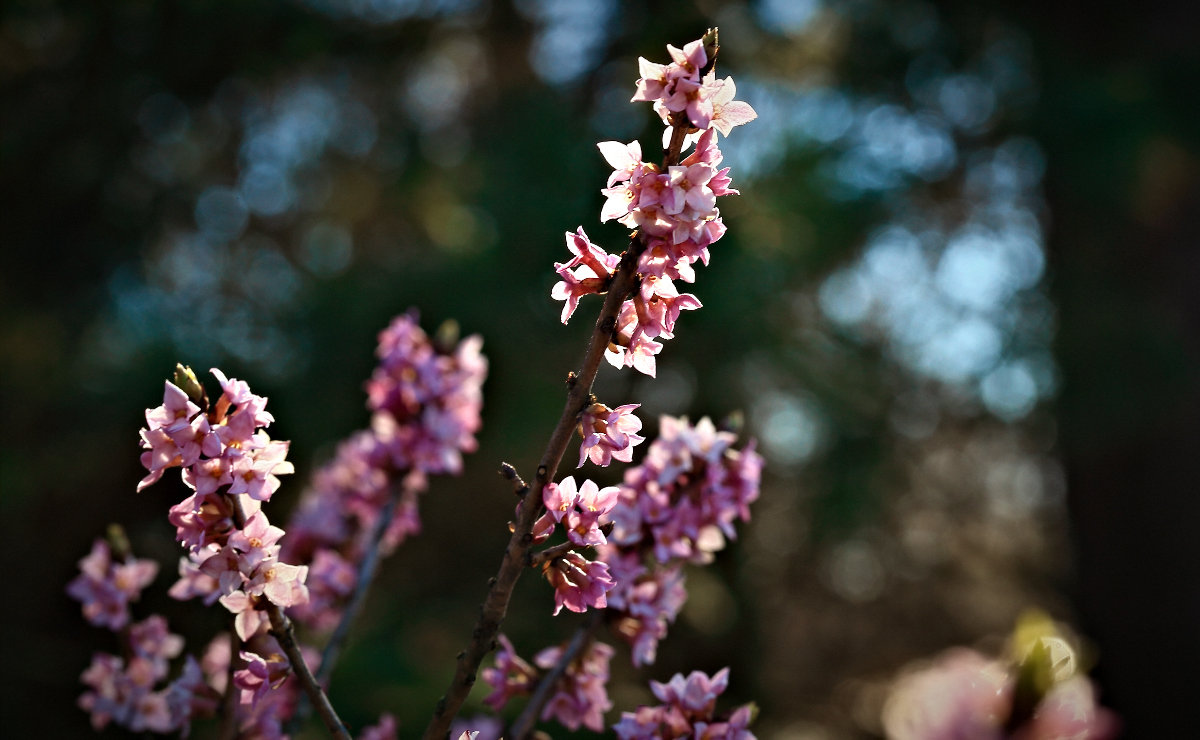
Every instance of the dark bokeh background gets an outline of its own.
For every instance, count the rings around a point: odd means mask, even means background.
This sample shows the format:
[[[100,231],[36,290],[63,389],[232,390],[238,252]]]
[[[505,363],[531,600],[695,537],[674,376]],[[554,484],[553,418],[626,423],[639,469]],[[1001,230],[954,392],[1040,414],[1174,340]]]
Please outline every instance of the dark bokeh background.
[[[755,521],[713,568],[690,573],[691,600],[652,668],[635,673],[619,655],[611,694],[619,710],[646,698],[644,681],[683,670],[733,667],[732,699],[759,701],[761,738],[875,737],[886,681],[905,663],[951,644],[995,644],[1025,607],[1039,606],[1083,633],[1103,699],[1125,716],[1128,737],[1176,737],[1192,726],[1200,639],[1200,153],[1200,23],[1193,3],[969,3],[789,0],[672,3],[635,0],[296,0],[292,2],[44,2],[7,2],[0,14],[0,362],[4,440],[0,468],[6,594],[1,724],[7,737],[69,737],[87,733],[77,678],[93,650],[111,650],[111,634],[87,626],[62,589],[107,521],[125,522],[137,552],[165,565],[141,607],[164,611],[197,650],[222,620],[165,598],[177,552],[164,513],[183,493],[168,483],[138,495],[137,428],[175,362],[221,367],[270,398],[274,437],[290,439],[297,472],[271,505],[285,511],[339,438],[366,423],[361,384],[371,370],[374,336],[396,313],[418,306],[427,329],[450,317],[484,338],[491,365],[481,446],[461,479],[435,480],[422,506],[427,530],[388,561],[357,637],[335,677],[333,699],[356,727],[392,710],[409,736],[423,727],[499,558],[512,501],[494,474],[500,460],[532,466],[562,405],[562,379],[581,354],[589,306],[566,328],[549,293],[564,233],[583,223],[594,240],[616,250],[622,227],[596,222],[606,169],[594,142],[639,137],[651,152],[659,129],[647,106],[628,105],[639,55],[654,59],[719,24],[721,66],[761,117],[729,139],[725,158],[743,195],[721,203],[729,231],[693,288],[706,307],[683,317],[655,381],[603,368],[597,391],[609,404],[639,401],[646,412],[722,417],[741,409],[769,464]],[[526,577],[505,628],[526,655],[574,628],[571,618],[549,619],[549,590]],[[617,469],[588,473],[611,483]]]

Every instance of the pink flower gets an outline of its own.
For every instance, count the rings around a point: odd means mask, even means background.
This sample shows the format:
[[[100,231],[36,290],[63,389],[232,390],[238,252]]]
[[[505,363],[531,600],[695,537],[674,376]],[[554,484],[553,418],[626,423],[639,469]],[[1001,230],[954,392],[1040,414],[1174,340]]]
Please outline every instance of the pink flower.
[[[236,590],[219,598],[220,603],[228,610],[235,615],[235,631],[242,640],[246,641],[264,629],[268,624],[268,619],[257,607],[257,600],[252,596],[241,590]]]
[[[581,226],[575,233],[566,232],[567,246],[574,256],[568,263],[555,263],[555,270],[562,279],[553,287],[551,297],[557,300],[566,300],[561,317],[562,323],[566,323],[577,307],[579,299],[584,295],[606,291],[608,279],[621,260],[619,255],[610,255],[589,240]]]
[[[626,300],[622,305],[617,321],[616,335],[606,348],[605,359],[616,368],[631,367],[653,378],[656,371],[655,357],[661,350],[663,345],[645,336],[643,332],[637,332],[638,324],[637,311],[633,300]]]
[[[564,605],[573,612],[585,612],[588,607],[601,608],[606,606],[605,593],[615,586],[615,581],[610,577],[607,565],[601,562],[589,561],[581,555],[573,551],[568,552],[548,562],[543,567],[543,572],[547,579],[555,589],[555,608],[552,614],[557,615]]]
[[[241,651],[240,656],[246,663],[245,667],[234,672],[234,685],[241,690],[240,701],[243,705],[255,705],[270,692],[280,687],[287,678],[291,667],[289,662],[282,654],[274,653],[264,656],[248,651]]]
[[[672,207],[663,206],[668,214],[679,214],[685,206],[701,214],[709,214],[716,206],[715,194],[707,185],[716,173],[710,165],[703,163],[698,163],[687,166],[672,166],[668,168],[670,186],[677,196],[673,200]]]
[[[645,438],[635,433],[642,428],[642,423],[633,413],[641,404],[626,404],[613,409],[596,402],[580,415],[580,430],[583,436],[578,467],[581,467],[586,459],[590,458],[595,465],[607,466],[614,459],[624,462],[632,461],[633,447],[643,442]]]
[[[196,597],[202,597],[205,604],[210,605],[221,596],[218,579],[203,571],[200,566],[220,548],[213,543],[206,548],[190,552],[187,556],[180,558],[178,571],[180,578],[167,592],[171,597],[181,601]]]
[[[494,716],[480,715],[465,718],[460,715],[451,725],[449,736],[458,740],[501,740],[505,729],[503,721]]]
[[[282,607],[288,607],[305,602],[308,598],[307,588],[304,584],[307,577],[308,566],[300,566],[279,562],[275,562],[268,567],[260,567],[259,572],[247,585],[250,593],[254,593],[261,586],[261,594],[271,602]]]
[[[757,118],[757,114],[749,104],[733,99],[736,93],[736,87],[732,77],[727,77],[722,80],[717,80],[711,72],[705,79],[705,87],[712,104],[713,112],[710,124],[713,129],[720,131],[723,135],[728,136],[732,128],[748,123]]]
[[[270,441],[263,447],[241,457],[233,462],[230,472],[231,482],[228,494],[245,494],[258,501],[267,501],[280,485],[280,480],[275,476],[294,473],[293,464],[284,459],[289,451],[289,443],[285,441]]]
[[[711,677],[700,671],[694,671],[685,678],[680,674],[675,674],[669,682],[665,684],[654,681],[650,682],[651,691],[662,702],[674,705],[691,714],[711,714],[715,706],[717,697],[727,688],[729,669],[723,668]]]
[[[711,677],[699,671],[694,671],[686,678],[677,673],[667,684],[650,681],[651,691],[663,704],[656,707],[640,707],[635,713],[625,712],[613,729],[617,736],[623,740],[637,740],[689,738],[700,740],[753,740],[753,735],[746,729],[753,716],[752,704],[740,707],[725,720],[714,715],[717,696],[725,691],[728,681],[728,667]]]
[[[579,301],[582,296],[601,292],[605,287],[608,279],[597,277],[587,266],[582,266],[573,271],[565,265],[556,263],[555,268],[557,273],[562,279],[553,286],[551,294],[552,299],[565,301],[560,320],[563,324],[567,323],[577,308]]]
[[[130,649],[136,656],[149,662],[157,679],[167,676],[169,660],[179,655],[185,643],[181,636],[169,632],[166,619],[159,615],[152,615],[146,619],[130,625],[129,634]]]
[[[674,326],[682,310],[693,310],[701,307],[700,301],[693,294],[679,294],[670,278],[658,278],[647,276],[643,281],[634,301],[637,319],[631,338],[635,340],[643,336],[651,338],[670,338],[674,336]]]
[[[230,535],[227,545],[236,552],[236,569],[242,573],[249,575],[266,560],[275,559],[280,547],[275,543],[283,536],[284,532],[281,528],[271,525],[264,514],[260,511],[249,517],[241,530],[236,530]]]
[[[500,711],[511,697],[530,693],[536,684],[538,673],[536,669],[517,655],[512,644],[504,634],[497,634],[499,646],[495,653],[494,666],[482,670],[481,677],[486,683],[493,687],[493,691],[482,701],[496,711]]]
[[[547,516],[558,522],[564,522],[569,540],[581,546],[591,546],[603,544],[607,541],[600,527],[617,500],[619,489],[614,486],[601,489],[592,480],[584,480],[577,490],[574,477],[567,477],[557,484],[548,483],[543,491],[543,499],[547,509]]]

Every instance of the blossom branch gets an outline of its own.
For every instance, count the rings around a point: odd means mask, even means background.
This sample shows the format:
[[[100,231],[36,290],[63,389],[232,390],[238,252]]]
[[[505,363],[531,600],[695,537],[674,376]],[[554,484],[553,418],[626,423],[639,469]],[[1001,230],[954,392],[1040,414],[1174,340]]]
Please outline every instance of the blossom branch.
[[[640,234],[634,234],[611,280],[603,305],[595,324],[579,371],[568,376],[568,394],[564,408],[539,463],[534,481],[525,497],[529,505],[523,506],[514,527],[496,576],[489,581],[489,588],[466,649],[459,653],[454,674],[446,692],[436,705],[433,717],[423,736],[425,740],[441,740],[447,736],[449,727],[473,686],[482,660],[491,651],[517,581],[528,560],[528,554],[533,544],[533,525],[544,509],[542,502],[543,489],[554,477],[577,426],[579,414],[589,405],[593,384],[608,345],[614,334],[622,304],[636,288],[638,259],[647,246]],[[688,124],[676,124],[666,159],[667,164],[678,164]]]
[[[591,641],[603,621],[605,612],[598,609],[592,611],[584,624],[579,627],[569,643],[560,655],[554,666],[543,675],[525,707],[506,735],[513,740],[526,740],[532,733],[537,718],[558,682],[572,662],[576,660]]]
[[[264,598],[258,601],[258,605],[267,613],[271,626],[271,632],[289,660],[293,673],[332,737],[342,740],[351,740],[351,736],[325,693],[309,668],[297,643],[291,623],[280,606]],[[231,501],[234,525],[241,529],[246,528],[247,520],[238,495],[223,493]]]

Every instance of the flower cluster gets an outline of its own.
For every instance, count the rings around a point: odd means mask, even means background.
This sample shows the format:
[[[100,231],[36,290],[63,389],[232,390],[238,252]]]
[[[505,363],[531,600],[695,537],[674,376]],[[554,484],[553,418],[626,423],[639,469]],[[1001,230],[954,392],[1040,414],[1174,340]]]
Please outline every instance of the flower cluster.
[[[581,546],[593,546],[605,544],[607,540],[602,528],[609,523],[609,515],[618,497],[617,487],[599,488],[592,480],[586,480],[578,486],[572,476],[557,483],[549,483],[542,489],[545,511],[533,526],[534,543],[544,542],[551,536],[559,522],[564,526],[569,544]],[[616,585],[605,563],[588,559],[571,549],[544,560],[543,573],[555,590],[555,616],[565,605],[570,611],[583,612],[589,607],[602,608],[606,605],[606,593]],[[516,513],[519,518],[522,501]]]
[[[147,427],[142,430],[143,463],[150,472],[139,486],[139,490],[159,480],[166,469],[181,466],[183,481],[193,494],[170,509],[169,519],[176,527],[176,539],[189,550],[180,565],[180,578],[169,592],[175,599],[201,598],[207,603],[218,601],[235,616],[234,626],[239,638],[248,644],[258,636],[264,636],[270,624],[264,609],[296,606],[308,601],[307,566],[289,564],[280,558],[282,529],[271,524],[260,507],[279,487],[278,475],[294,472],[291,464],[285,460],[289,443],[271,440],[263,430],[274,419],[266,410],[266,398],[253,394],[245,382],[228,378],[216,368],[211,371],[223,390],[210,409],[206,392],[189,369],[178,367],[175,382],[166,382],[163,405],[146,411]],[[281,682],[289,666],[275,657],[279,651],[272,638],[258,641],[271,644],[267,652],[244,651],[233,679],[241,690],[243,713],[250,712]]]
[[[668,46],[673,62],[663,65],[639,59],[641,74],[633,100],[651,102],[666,126],[664,141],[687,134],[685,143],[695,141],[695,150],[684,159],[661,166],[644,161],[640,143],[599,142],[600,153],[614,169],[602,191],[607,200],[601,211],[601,222],[613,220],[639,232],[638,289],[620,308],[615,331],[605,356],[614,367],[632,367],[652,377],[656,371],[656,355],[663,349],[660,340],[672,338],[679,313],[702,306],[696,295],[679,292],[673,281],[695,282],[694,262],[709,263],[709,247],[726,232],[716,205],[717,197],[739,193],[730,186],[729,168],[718,169],[723,157],[717,144],[716,130],[728,136],[733,127],[752,121],[757,115],[747,103],[732,100],[736,90],[732,78],[716,79],[714,71],[702,72],[711,66],[702,39],[687,44],[683,50]],[[572,260],[554,265],[560,280],[552,289],[552,298],[565,301],[561,319],[566,324],[583,295],[606,292],[621,259],[591,242],[581,227],[565,236]]]
[[[967,737],[983,740],[1062,738],[1077,738],[1081,740],[1106,740],[1117,735],[1119,727],[1115,714],[1098,705],[1094,687],[1087,677],[1073,671],[1073,657],[1056,656],[1057,675],[1048,675],[1046,681],[1020,681],[1019,674],[1029,678],[1029,663],[1017,664],[991,658],[971,649],[957,648],[945,653],[931,663],[906,671],[896,682],[884,707],[882,719],[888,737],[897,740],[944,740]],[[1017,697],[1022,690],[1035,686],[1036,697]],[[1056,648],[1069,650],[1062,641],[1055,641]]]
[[[476,449],[474,434],[479,428],[482,399],[482,384],[487,372],[487,360],[481,353],[482,338],[476,335],[447,348],[438,348],[419,326],[415,311],[396,318],[379,336],[378,355],[381,361],[367,384],[368,404],[373,412],[371,427],[376,440],[388,455],[394,470],[418,470],[431,474],[459,474],[462,468],[462,453]]]
[[[589,457],[595,465],[608,466],[613,459],[627,463],[632,461],[633,447],[643,442],[645,438],[636,433],[642,429],[642,421],[632,413],[641,404],[627,404],[611,409],[600,403],[592,403],[580,416],[579,430],[583,438],[578,466],[582,466]]]
[[[482,701],[498,713],[514,696],[529,695],[536,685],[539,673],[537,669],[519,656],[508,637],[501,633],[497,637],[498,647],[495,652],[493,666],[482,669],[481,677],[485,683],[492,687],[492,691]]]
[[[93,625],[105,627],[115,631],[124,628],[130,620],[129,602],[138,599],[142,590],[153,581],[158,571],[158,565],[153,560],[130,558],[123,562],[115,561],[108,545],[103,539],[97,539],[88,555],[79,561],[80,574],[68,584],[67,593],[82,603],[84,617]]]
[[[639,548],[620,548],[611,545],[598,549],[597,560],[608,565],[616,585],[607,595],[607,605],[615,633],[632,646],[632,663],[637,667],[652,664],[656,660],[658,642],[666,636],[669,625],[673,623],[687,599],[682,563],[677,562],[665,565],[652,558],[648,564]]]
[[[641,706],[634,712],[623,712],[621,720],[612,728],[620,740],[672,740],[676,738],[704,738],[708,740],[753,740],[754,736],[747,729],[755,712],[753,704],[743,705],[724,718],[715,717],[716,699],[727,688],[729,668],[724,668],[711,677],[699,671],[694,671],[686,678],[681,674],[675,674],[667,684],[650,681],[651,692],[662,704],[655,706]]]
[[[609,676],[609,663],[614,651],[611,646],[594,640],[577,658],[571,661],[555,685],[553,694],[542,709],[541,720],[553,719],[573,731],[581,726],[600,733],[604,728],[603,713],[611,709],[612,704],[608,697],[606,686]],[[535,664],[547,671],[558,662],[563,652],[563,647],[550,647],[540,652],[534,659]]]
[[[68,594],[82,602],[84,615],[92,624],[120,632],[126,657],[98,652],[80,677],[87,690],[79,699],[79,706],[90,714],[93,727],[98,730],[112,722],[135,732],[150,731],[164,733],[186,731],[192,719],[213,713],[218,695],[207,686],[198,665],[189,657],[180,676],[164,686],[169,670],[169,661],[179,655],[183,647],[183,638],[169,632],[165,617],[153,615],[139,622],[132,622],[127,602],[137,599],[156,574],[158,566],[152,561],[126,557],[123,562],[116,562],[106,541],[97,540],[88,556],[80,560],[81,573],[68,587]]]
[[[614,651],[610,645],[593,640],[570,661],[553,686],[553,692],[541,710],[541,720],[554,719],[571,730],[576,730],[582,726],[596,732],[602,731],[604,727],[603,714],[612,707],[606,687],[609,676],[609,663]],[[545,671],[549,671],[562,659],[565,648],[561,646],[548,647],[537,654],[532,665],[519,657],[507,637],[502,634],[497,637],[500,647],[496,653],[494,666],[482,670],[482,679],[494,689],[483,701],[499,712],[512,697],[530,695]]]
[[[734,521],[749,521],[749,505],[758,498],[763,459],[755,452],[753,440],[741,451],[732,448],[736,434],[718,430],[707,417],[692,426],[686,419],[663,416],[660,420],[660,435],[650,446],[641,465],[626,471],[619,504],[611,514],[614,525],[610,540],[623,548],[648,543],[657,559],[664,564],[676,558],[698,563],[710,562],[714,553],[724,548],[727,538],[735,538]]]
[[[284,725],[294,711],[300,692],[295,676],[290,673],[290,665],[286,657],[280,654],[278,642],[269,633],[259,633],[250,640],[235,658],[227,634],[219,635],[211,641],[204,652],[200,662],[207,683],[223,696],[229,688],[230,664],[234,661],[233,688],[240,701],[236,706],[235,718],[239,737],[260,738],[264,740],[286,740]],[[304,650],[304,658],[309,665],[315,665],[319,658],[312,651]]]
[[[170,591],[177,598],[214,597],[237,616],[235,627],[244,641],[265,627],[266,619],[260,610],[263,600],[284,608],[307,600],[306,567],[286,564],[278,559],[283,530],[270,524],[260,507],[279,488],[278,474],[292,473],[292,464],[284,460],[289,443],[270,440],[262,429],[274,420],[266,410],[266,398],[252,394],[246,382],[227,378],[215,367],[212,371],[223,391],[211,410],[201,408],[192,399],[206,400],[200,387],[188,369],[177,373],[177,379],[193,388],[193,395],[168,380],[162,406],[145,411],[148,427],[142,430],[143,464],[151,471],[138,489],[157,481],[167,467],[182,466],[182,479],[194,493],[170,509],[169,519],[176,528],[176,537],[189,551],[189,560],[181,566],[182,579]]]
[[[419,532],[418,494],[426,488],[426,475],[460,473],[463,453],[476,449],[475,433],[481,425],[482,387],[487,371],[487,359],[481,354],[482,338],[476,335],[456,342],[443,331],[432,341],[419,326],[415,310],[394,319],[380,334],[377,354],[381,361],[367,384],[368,406],[372,412],[370,428],[355,433],[339,445],[334,458],[315,475],[289,525],[290,537],[284,552],[289,562],[308,563],[309,602],[292,609],[293,616],[316,631],[334,628],[354,590],[363,561],[376,548],[387,555],[407,537]],[[385,516],[382,532],[375,532]]]
[[[616,632],[632,646],[634,665],[653,664],[659,640],[663,639],[687,598],[681,564],[685,562],[705,563],[735,535],[734,521],[749,519],[749,506],[758,496],[762,460],[750,443],[741,451],[732,448],[737,436],[730,432],[718,431],[707,417],[693,426],[685,419],[663,416],[660,420],[660,436],[649,447],[641,465],[627,470],[618,499],[608,516],[613,526],[605,544],[597,549],[597,561],[605,563],[616,584],[607,594],[607,606],[613,617]]]

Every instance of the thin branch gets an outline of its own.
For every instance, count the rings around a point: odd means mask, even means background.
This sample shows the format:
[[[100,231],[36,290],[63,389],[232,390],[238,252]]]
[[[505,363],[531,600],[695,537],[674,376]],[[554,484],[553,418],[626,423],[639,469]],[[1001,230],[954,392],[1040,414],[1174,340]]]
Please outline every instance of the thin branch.
[[[368,590],[375,577],[381,557],[382,541],[394,517],[395,511],[404,490],[404,475],[399,475],[391,493],[377,520],[371,533],[367,550],[360,568],[354,591],[336,627],[323,650],[316,678],[323,686],[329,678],[352,625],[362,608]]]
[[[234,684],[234,676],[241,647],[241,641],[234,627],[233,615],[230,615],[229,636],[229,643],[230,657],[226,673],[226,683],[225,690],[221,698],[220,709],[220,720],[218,734],[219,740],[235,740],[238,731],[237,720],[237,711],[239,690]]]
[[[530,567],[537,568],[554,559],[561,556],[579,546],[568,540],[569,541],[552,546],[538,552],[529,554],[528,559]]]
[[[527,555],[533,543],[532,527],[544,508],[542,501],[543,489],[553,478],[576,428],[578,414],[587,406],[592,386],[614,331],[621,306],[638,285],[637,264],[647,245],[640,234],[635,233],[614,274],[588,344],[580,370],[569,377],[567,398],[561,415],[539,463],[534,481],[525,497],[530,505],[523,506],[495,577],[489,580],[489,588],[466,649],[459,653],[454,674],[445,694],[438,701],[432,718],[423,735],[424,740],[444,740],[448,735],[449,727],[473,686],[482,660],[493,648],[496,635],[505,616],[514,587],[527,562]],[[667,166],[678,163],[686,130],[690,123],[676,124],[665,160]]]
[[[548,700],[557,683],[569,667],[591,643],[596,631],[603,622],[605,609],[593,609],[586,622],[579,627],[568,645],[560,655],[554,666],[542,676],[529,701],[506,735],[510,740],[525,740],[531,735],[538,716]]]
[[[404,475],[397,474],[391,491],[369,536],[366,550],[350,600],[346,605],[336,626],[323,649],[315,677],[319,685],[326,687],[352,627],[365,602],[367,593],[377,572],[379,563],[382,557],[381,548],[382,541],[394,518],[395,512],[404,491]],[[295,734],[311,712],[312,706],[305,698],[301,696],[288,724],[289,734]]]
[[[271,623],[271,632],[290,661],[294,674],[331,735],[339,740],[351,740],[351,736],[308,667],[295,639],[290,621],[278,605],[268,602],[266,610]]]
[[[328,698],[316,680],[304,659],[294,635],[291,623],[284,613],[281,607],[263,598],[262,603],[271,623],[271,632],[283,650],[289,661],[294,674],[331,735],[339,740],[351,740],[351,736],[333,708]],[[240,529],[245,529],[246,519],[239,496],[226,493],[232,504],[234,524]],[[235,654],[230,657],[231,662],[236,658]]]

